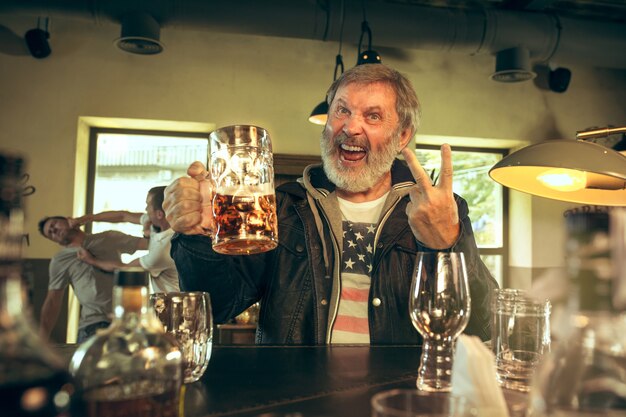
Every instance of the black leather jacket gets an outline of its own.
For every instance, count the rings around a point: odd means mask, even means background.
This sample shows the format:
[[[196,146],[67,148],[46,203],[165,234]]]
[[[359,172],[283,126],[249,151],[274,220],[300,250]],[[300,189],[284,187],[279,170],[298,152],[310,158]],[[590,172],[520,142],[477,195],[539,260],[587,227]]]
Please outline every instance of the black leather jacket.
[[[259,300],[261,304],[256,342],[262,344],[320,345],[329,343],[340,291],[339,268],[333,266],[340,262],[341,234],[332,231],[342,227],[333,184],[328,181],[319,165],[306,168],[303,179],[280,186],[277,190],[277,210],[279,229],[279,244],[276,249],[262,254],[243,256],[220,255],[211,250],[211,241],[205,236],[174,235],[171,252],[178,269],[181,287],[183,291],[201,290],[210,292],[215,322],[220,323],[231,319]],[[417,252],[430,250],[416,240],[408,224],[405,208],[409,200],[408,189],[414,180],[404,161],[396,160],[392,169],[393,187],[383,209],[376,239],[369,297],[369,320],[371,344],[419,344],[423,341],[409,318],[409,291]],[[489,300],[491,291],[498,286],[479,257],[468,214],[467,204],[462,198],[455,196],[461,221],[461,236],[450,250],[465,252],[472,301],[470,321],[465,331],[486,340],[490,337],[489,322]]]

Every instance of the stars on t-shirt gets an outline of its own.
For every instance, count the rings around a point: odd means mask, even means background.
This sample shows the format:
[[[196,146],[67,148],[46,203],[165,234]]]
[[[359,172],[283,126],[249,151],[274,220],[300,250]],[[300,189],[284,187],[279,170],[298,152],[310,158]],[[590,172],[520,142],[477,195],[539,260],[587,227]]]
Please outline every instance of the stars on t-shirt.
[[[372,269],[373,242],[376,228],[376,224],[343,221],[343,235],[344,239],[343,256],[343,268],[342,272],[359,273],[357,274],[369,275]]]

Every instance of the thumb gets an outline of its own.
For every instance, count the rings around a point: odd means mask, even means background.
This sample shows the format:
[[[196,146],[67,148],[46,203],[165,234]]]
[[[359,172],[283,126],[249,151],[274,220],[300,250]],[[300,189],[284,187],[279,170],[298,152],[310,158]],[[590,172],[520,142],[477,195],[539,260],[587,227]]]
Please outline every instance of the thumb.
[[[196,161],[189,166],[187,170],[187,174],[191,177],[197,180],[201,180],[206,178],[207,173],[206,168],[202,162]]]

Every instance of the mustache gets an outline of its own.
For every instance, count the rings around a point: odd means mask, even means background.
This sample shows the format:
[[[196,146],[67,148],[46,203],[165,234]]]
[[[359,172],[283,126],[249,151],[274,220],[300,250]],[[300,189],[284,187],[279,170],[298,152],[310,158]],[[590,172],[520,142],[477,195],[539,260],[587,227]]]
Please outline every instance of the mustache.
[[[333,139],[333,144],[337,146],[337,147],[343,144],[347,144],[361,147],[369,151],[370,149],[370,143],[366,138],[362,137],[356,137],[347,135],[345,132],[342,132]]]

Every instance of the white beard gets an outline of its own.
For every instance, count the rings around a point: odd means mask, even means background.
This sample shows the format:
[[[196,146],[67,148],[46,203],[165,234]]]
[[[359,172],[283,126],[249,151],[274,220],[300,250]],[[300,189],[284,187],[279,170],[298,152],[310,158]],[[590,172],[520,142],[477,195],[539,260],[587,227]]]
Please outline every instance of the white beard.
[[[350,143],[367,149],[367,163],[364,168],[354,168],[341,164],[339,160],[340,156],[340,145],[350,139],[343,133],[337,136],[334,140],[330,138],[330,133],[325,129],[320,140],[322,161],[324,171],[329,180],[341,189],[353,193],[366,191],[374,186],[383,176],[389,172],[395,158],[399,151],[400,137],[399,132],[392,133],[389,140],[379,151],[373,152],[372,151],[367,140],[363,139],[351,140]]]

